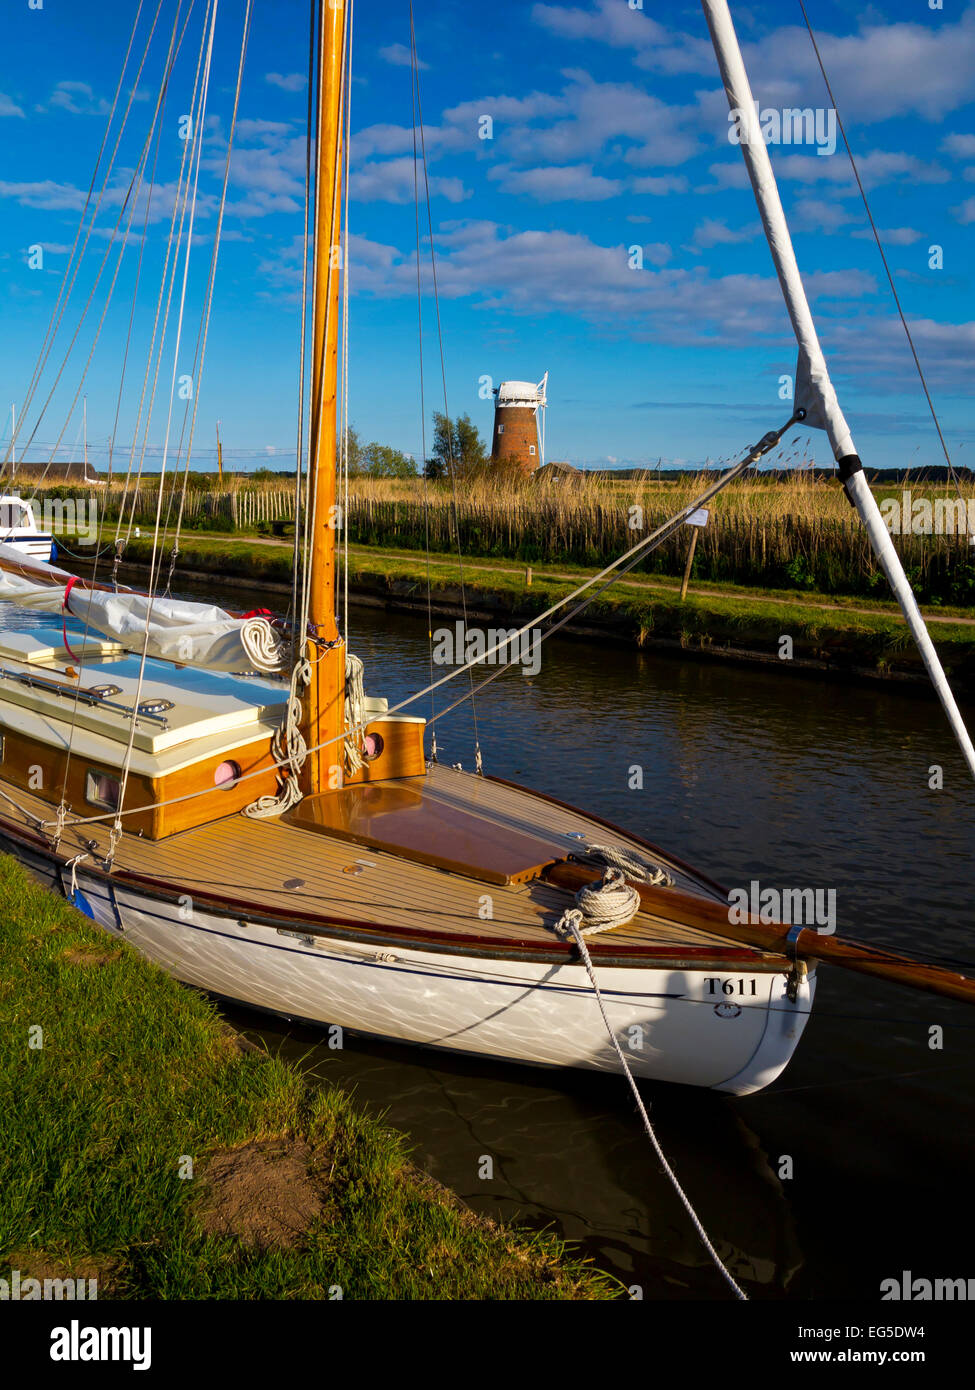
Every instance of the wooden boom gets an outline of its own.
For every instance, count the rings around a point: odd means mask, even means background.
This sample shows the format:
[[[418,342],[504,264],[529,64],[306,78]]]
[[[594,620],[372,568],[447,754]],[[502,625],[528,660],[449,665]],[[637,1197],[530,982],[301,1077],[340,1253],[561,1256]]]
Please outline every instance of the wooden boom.
[[[631,883],[639,892],[643,908],[656,915],[722,936],[729,940],[804,960],[818,959],[852,970],[965,1002],[975,1003],[975,979],[939,966],[931,965],[859,942],[802,928],[790,944],[788,937],[793,928],[780,922],[764,923],[750,917],[743,923],[730,923],[725,906],[669,888],[655,887]],[[545,881],[574,890],[601,877],[601,871],[579,863],[565,862],[551,865],[544,873]]]

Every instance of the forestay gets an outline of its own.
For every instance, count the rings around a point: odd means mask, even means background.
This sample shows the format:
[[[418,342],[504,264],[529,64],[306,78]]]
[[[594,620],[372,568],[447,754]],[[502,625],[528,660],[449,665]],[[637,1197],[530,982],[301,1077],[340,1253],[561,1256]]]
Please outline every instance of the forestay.
[[[287,650],[265,616],[235,618],[218,606],[138,593],[95,588],[51,564],[33,559],[25,565],[22,551],[0,543],[0,597],[41,612],[66,613],[123,645],[128,651],[181,664],[231,672],[254,670],[267,673],[283,670],[287,662]]]

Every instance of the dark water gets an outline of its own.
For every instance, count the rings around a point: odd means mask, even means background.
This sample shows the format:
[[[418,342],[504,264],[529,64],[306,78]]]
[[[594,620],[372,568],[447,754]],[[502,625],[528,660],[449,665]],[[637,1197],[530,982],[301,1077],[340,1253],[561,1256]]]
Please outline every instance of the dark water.
[[[727,882],[836,888],[839,932],[975,962],[973,840],[975,793],[936,704],[875,689],[833,685],[586,644],[552,642],[535,679],[507,673],[478,698],[479,733],[487,770],[525,783],[636,830]],[[932,1278],[975,1276],[968,1237],[968,1183],[975,1130],[975,1009],[824,967],[815,1009],[795,1058],[778,1084],[740,1100],[676,1087],[645,1087],[661,1142],[720,1252],[755,1297],[878,1299],[880,1280],[908,1270]],[[344,1086],[410,1136],[417,1161],[482,1213],[554,1229],[647,1298],[723,1297],[725,1293],[649,1149],[622,1079],[537,1071],[346,1038],[345,1051],[329,1051],[316,1033],[246,1016],[234,1020],[318,1077]],[[367,690],[397,699],[426,683],[429,671],[425,621],[355,608],[351,645],[366,661]],[[463,709],[437,723],[441,760],[473,765],[471,714]],[[929,768],[944,767],[944,789],[929,790]],[[644,768],[642,791],[627,788],[632,765]],[[944,1028],[941,1050],[928,1046],[933,1024]],[[493,1178],[479,1177],[485,1155],[493,1160]]]
[[[839,932],[975,963],[973,931],[975,793],[936,704],[879,689],[836,685],[585,644],[552,642],[535,679],[507,673],[478,698],[479,733],[487,770],[535,787],[633,829],[728,883],[836,888]],[[739,1099],[663,1085],[644,1088],[661,1142],[721,1255],[755,1298],[878,1300],[880,1280],[908,1270],[928,1278],[975,1277],[969,1241],[968,1182],[975,1129],[975,1009],[823,967],[816,1005],[797,1054],[779,1083],[756,1095]],[[232,1021],[321,1080],[338,1083],[411,1137],[416,1161],[483,1213],[557,1231],[647,1298],[703,1298],[727,1296],[645,1141],[623,1079],[525,1069],[346,1037],[344,1051],[330,1051],[317,1033],[236,1011]],[[426,683],[429,672],[425,621],[354,608],[350,646],[366,660],[366,691],[396,699]],[[472,721],[466,708],[437,723],[441,760],[473,765]],[[929,790],[929,767],[943,766],[944,789]],[[643,766],[643,790],[628,789],[629,768]],[[234,589],[223,602],[257,602],[261,596]],[[944,1028],[941,1050],[928,1046],[933,1025]],[[482,1177],[485,1156],[493,1159],[493,1177]]]

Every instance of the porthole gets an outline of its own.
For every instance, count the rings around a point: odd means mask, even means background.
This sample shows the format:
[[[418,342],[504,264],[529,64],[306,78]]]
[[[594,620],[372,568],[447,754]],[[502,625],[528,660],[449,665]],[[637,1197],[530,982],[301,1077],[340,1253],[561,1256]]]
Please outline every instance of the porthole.
[[[239,780],[242,775],[240,765],[232,760],[226,760],[218,765],[214,772],[213,778],[214,784],[217,788],[227,788]]]
[[[97,807],[113,811],[118,810],[120,802],[120,783],[118,779],[95,769],[88,769],[86,777],[86,801]]]
[[[373,732],[364,734],[362,742],[362,754],[366,762],[372,762],[381,755],[384,749],[384,740],[380,734]]]
[[[95,696],[100,699],[105,699],[113,697],[121,693],[121,688],[113,684],[105,684],[88,687],[86,693]]]

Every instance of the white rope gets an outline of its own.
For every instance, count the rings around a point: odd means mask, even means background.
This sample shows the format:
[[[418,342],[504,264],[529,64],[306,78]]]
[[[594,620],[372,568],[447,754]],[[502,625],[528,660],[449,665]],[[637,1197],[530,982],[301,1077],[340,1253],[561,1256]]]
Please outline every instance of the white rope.
[[[344,749],[350,773],[355,774],[364,766],[364,760],[356,733],[361,740],[361,732],[366,721],[365,714],[364,670],[362,659],[347,652],[346,662],[345,697],[344,701],[346,736],[344,743]]]
[[[281,778],[279,792],[274,796],[264,795],[244,808],[243,814],[250,819],[267,819],[282,815],[302,799],[299,776],[307,756],[307,746],[301,730],[303,708],[299,690],[309,686],[312,673],[311,663],[303,658],[294,664],[285,719],[272,740],[272,752],[280,769],[287,769],[287,774]]]
[[[696,1212],[664,1154],[655,1133],[624,1053],[610,1023],[598,984],[590,955],[584,937],[585,933],[581,925],[584,913],[579,907],[565,912],[559,924],[565,933],[573,936],[588,974],[609,1037],[619,1059],[633,1095],[646,1132],[659,1162],[687,1213],[704,1247],[715,1266],[739,1300],[748,1302],[748,1296],[736,1281],[716,1251]]]
[[[73,900],[78,890],[77,879],[77,868],[80,862],[90,857],[89,852],[82,852],[68,861],[65,867],[71,869],[71,874],[69,892],[69,897]]]
[[[613,866],[624,871],[626,877],[653,886],[673,886],[674,880],[662,867],[654,865],[639,856],[613,846],[588,844],[582,852],[574,852],[577,858]]]
[[[254,617],[243,620],[240,630],[241,643],[250,662],[255,669],[268,673],[282,670],[286,660],[286,649],[285,644],[272,627],[266,618]]]
[[[638,891],[627,883],[622,868],[609,867],[601,880],[583,885],[575,895],[576,907],[565,912],[555,927],[557,934],[566,937],[570,929],[589,936],[623,925],[634,917],[640,909],[640,896]]]

